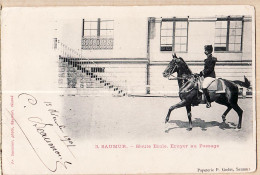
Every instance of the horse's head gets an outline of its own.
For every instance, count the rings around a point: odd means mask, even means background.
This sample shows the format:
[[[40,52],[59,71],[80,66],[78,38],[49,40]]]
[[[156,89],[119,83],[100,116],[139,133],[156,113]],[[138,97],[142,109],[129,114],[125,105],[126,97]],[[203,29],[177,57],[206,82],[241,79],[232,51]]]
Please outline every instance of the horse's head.
[[[167,66],[163,73],[163,77],[168,77],[174,73],[177,72],[180,62],[181,64],[181,59],[177,57],[175,53],[173,54],[172,55],[173,58]]]

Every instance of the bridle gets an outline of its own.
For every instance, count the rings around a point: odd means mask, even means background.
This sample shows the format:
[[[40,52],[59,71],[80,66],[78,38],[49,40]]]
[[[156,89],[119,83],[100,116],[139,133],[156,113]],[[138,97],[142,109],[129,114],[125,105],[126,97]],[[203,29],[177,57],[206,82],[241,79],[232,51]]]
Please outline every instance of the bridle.
[[[190,77],[177,77],[172,74],[171,73],[168,77],[168,80],[185,80],[189,78]],[[176,64],[172,70],[176,70],[175,69],[177,66],[177,64]],[[172,77],[172,78],[171,79],[171,77]]]
[[[168,77],[168,80],[175,80],[179,78],[177,77],[175,77],[172,72]],[[177,64],[175,64],[174,68],[171,70],[175,70],[177,66]],[[169,78],[172,77],[173,77],[173,79]]]
[[[170,74],[170,75],[168,75],[168,77],[167,76],[168,80],[186,80],[190,78],[190,76],[186,76],[186,77],[177,77],[173,75],[173,73]],[[174,68],[172,70],[175,70],[177,66],[177,64],[175,64]],[[190,72],[193,72],[190,70],[190,68],[188,68]],[[172,72],[173,72],[173,71]],[[172,77],[172,78],[171,78]]]
[[[185,80],[188,80],[192,78],[193,77],[195,78],[192,80],[195,84],[196,80],[197,82],[198,76],[197,74],[183,74],[182,77],[177,77],[173,75],[173,73],[178,65],[177,64],[176,62],[173,68],[170,73],[169,72],[167,76],[168,80],[182,80],[181,83],[182,84],[180,88],[180,92],[178,93],[183,93],[185,92],[182,92],[182,89],[187,85],[188,81],[186,83]],[[184,91],[186,92],[184,93],[188,92],[192,91],[195,87],[195,86],[190,89],[186,91]],[[189,67],[188,68],[190,72],[192,72]]]

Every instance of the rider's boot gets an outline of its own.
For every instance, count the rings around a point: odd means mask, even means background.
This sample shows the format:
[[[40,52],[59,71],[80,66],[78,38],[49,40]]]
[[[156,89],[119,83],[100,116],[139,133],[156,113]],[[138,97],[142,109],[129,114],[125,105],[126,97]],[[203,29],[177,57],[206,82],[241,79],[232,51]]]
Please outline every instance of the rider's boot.
[[[210,97],[209,94],[208,89],[202,89],[203,92],[206,98],[206,107],[209,108],[211,107]]]

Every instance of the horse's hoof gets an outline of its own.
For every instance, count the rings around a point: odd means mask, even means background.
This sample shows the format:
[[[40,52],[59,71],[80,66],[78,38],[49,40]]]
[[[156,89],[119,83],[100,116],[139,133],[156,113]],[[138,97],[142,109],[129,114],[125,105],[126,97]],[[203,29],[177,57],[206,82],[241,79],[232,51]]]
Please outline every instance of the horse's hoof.
[[[239,125],[238,124],[237,129],[241,129],[241,126]]]
[[[169,120],[169,118],[166,118],[165,121],[166,124]]]
[[[222,116],[222,119],[225,124],[226,118],[226,116]]]
[[[191,131],[193,129],[191,128],[187,128],[187,131]]]

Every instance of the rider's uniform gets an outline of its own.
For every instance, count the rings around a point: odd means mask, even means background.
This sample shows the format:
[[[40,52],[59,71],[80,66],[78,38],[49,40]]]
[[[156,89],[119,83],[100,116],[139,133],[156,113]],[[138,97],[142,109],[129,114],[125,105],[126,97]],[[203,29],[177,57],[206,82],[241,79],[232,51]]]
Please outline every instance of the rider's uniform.
[[[204,66],[204,70],[202,71],[201,72],[204,77],[204,82],[203,80],[202,88],[204,89],[208,88],[208,87],[211,83],[211,82],[215,80],[216,77],[215,70],[214,70],[217,59],[218,58],[213,57],[210,53],[204,61],[205,62]]]

